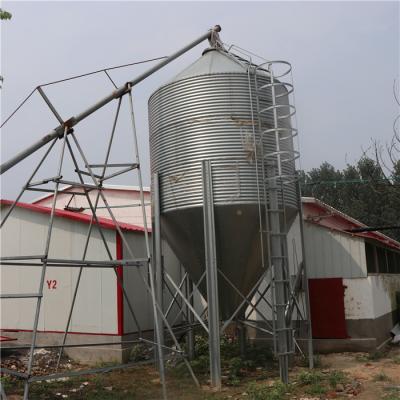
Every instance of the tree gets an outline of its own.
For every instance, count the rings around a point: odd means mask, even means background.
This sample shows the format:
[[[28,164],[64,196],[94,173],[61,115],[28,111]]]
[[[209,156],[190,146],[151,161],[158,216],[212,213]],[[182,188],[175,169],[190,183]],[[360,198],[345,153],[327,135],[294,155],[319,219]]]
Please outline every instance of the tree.
[[[400,86],[399,81],[395,79],[393,87],[394,100],[399,107],[399,112],[393,123],[393,135],[390,141],[384,145],[377,140],[372,141],[372,147],[366,151],[355,165],[349,165],[341,171],[337,170],[331,165],[325,162],[319,168],[315,168],[307,173],[302,172],[301,176],[303,187],[303,195],[312,196],[321,200],[367,225],[375,227],[384,226],[400,226]],[[400,242],[400,229],[382,231]]]
[[[334,168],[331,164],[325,162],[318,168],[313,168],[312,170],[305,174],[305,187],[306,189],[303,194],[307,196],[315,197],[336,208],[341,208],[341,197],[336,189],[336,185],[329,185],[321,184],[321,182],[337,182],[342,180],[342,173]]]
[[[382,170],[389,179],[393,178],[399,170],[400,160],[400,87],[399,80],[395,78],[393,85],[393,96],[398,108],[398,113],[393,122],[393,135],[390,141],[384,145],[377,140],[373,140],[372,147],[377,163],[381,166]]]
[[[12,14],[7,11],[0,8],[0,20],[7,20],[11,19],[12,15]],[[0,87],[1,89],[2,85],[4,79],[3,76],[0,75]]]
[[[12,15],[12,14],[7,11],[0,8],[0,20],[7,20],[11,19]]]
[[[303,195],[315,197],[369,226],[374,227],[400,225],[400,162],[395,164],[390,180],[384,173],[379,163],[375,160],[364,155],[355,165],[349,165],[341,171],[336,169],[328,163],[323,163],[319,168],[315,168],[307,173],[302,172]],[[400,229],[382,231],[388,235],[400,241]]]

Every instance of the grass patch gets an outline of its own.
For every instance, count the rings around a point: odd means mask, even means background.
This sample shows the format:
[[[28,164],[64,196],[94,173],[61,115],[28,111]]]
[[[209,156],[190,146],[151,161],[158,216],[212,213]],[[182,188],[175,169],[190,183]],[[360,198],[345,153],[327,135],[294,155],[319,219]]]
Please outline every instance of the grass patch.
[[[270,348],[262,347],[254,345],[248,345],[244,356],[241,355],[238,341],[228,335],[221,338],[221,365],[222,373],[227,379],[224,383],[231,386],[238,386],[244,378],[253,372],[258,368],[264,369],[272,366],[276,364]],[[194,372],[202,380],[208,379],[209,367],[209,357],[208,338],[202,335],[196,335],[195,340],[196,358],[190,362]],[[188,377],[188,372],[186,367],[180,360],[176,364],[172,365],[171,371],[174,376],[179,377]]]
[[[371,362],[378,361],[384,357],[386,353],[382,351],[374,351],[372,352],[356,356],[356,360],[360,362]]]
[[[5,376],[0,377],[0,381],[6,393],[11,390],[19,390],[19,391],[23,390],[24,385],[23,381],[14,377],[7,375],[3,375]]]
[[[329,375],[328,376],[328,381],[331,387],[334,388],[339,384],[345,384],[347,381],[348,380],[345,374],[341,371],[340,371],[334,370],[336,371],[331,371]]]
[[[386,394],[383,398],[385,400],[400,400],[400,395],[399,391],[395,390],[391,390],[390,393]]]
[[[103,368],[116,366],[120,364],[120,362],[116,361],[97,361],[99,362],[95,363],[93,367],[96,368]]]
[[[382,371],[375,375],[374,374],[373,380],[377,382],[385,382],[390,381],[390,377],[387,375]]]
[[[373,351],[375,352],[370,352],[367,357],[369,361],[375,361],[379,360],[384,357],[384,353],[380,351]]]
[[[246,391],[249,397],[249,400],[283,400],[286,398],[286,394],[290,391],[289,387],[280,382],[275,382],[272,386],[268,386],[259,384],[253,382],[249,384],[249,385]]]
[[[326,383],[327,379],[330,385],[335,385],[344,378],[336,371],[333,371],[328,377],[317,371],[313,370],[309,371],[303,371],[299,374],[298,379],[300,386],[306,386],[305,391],[308,394],[314,396],[320,396],[325,394],[328,392],[329,388]]]
[[[323,395],[327,393],[328,389],[327,387],[320,383],[315,383],[311,385],[306,389],[306,393],[307,393],[314,396],[315,395],[319,396]]]
[[[149,354],[148,349],[142,344],[137,344],[133,346],[130,352],[130,361],[138,362],[139,361],[143,361],[147,359]]]
[[[102,390],[100,391],[88,393],[85,397],[86,400],[117,400],[138,399],[138,397],[133,393],[124,393],[109,391]]]
[[[298,378],[301,385],[305,386],[306,385],[311,385],[319,383],[323,380],[323,376],[320,372],[313,370],[309,371],[302,371],[299,376]]]
[[[400,356],[396,356],[392,358],[393,363],[400,365]]]

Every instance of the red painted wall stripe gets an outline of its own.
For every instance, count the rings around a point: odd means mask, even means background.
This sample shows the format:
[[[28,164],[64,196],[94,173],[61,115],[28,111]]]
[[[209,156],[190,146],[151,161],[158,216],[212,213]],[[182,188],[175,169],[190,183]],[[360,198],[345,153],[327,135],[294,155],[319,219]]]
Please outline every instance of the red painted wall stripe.
[[[118,335],[124,335],[124,302],[123,291],[117,280],[117,323]],[[116,231],[116,260],[123,260],[123,247],[122,240],[120,234]],[[123,267],[118,265],[117,270],[117,274],[121,282],[123,283]]]
[[[68,334],[86,335],[101,336],[120,336],[116,333],[115,333],[89,332],[68,331]],[[0,332],[32,332],[32,330],[25,329],[5,328],[1,328]],[[37,332],[42,333],[64,333],[64,331],[54,330],[37,330]]]
[[[80,335],[99,336],[120,336],[119,334],[115,333],[105,333],[99,332],[101,333],[84,332],[72,331],[68,331],[68,334]],[[32,332],[32,330],[23,329],[7,328],[1,328],[0,332],[9,333],[28,332]],[[50,330],[39,330],[36,332],[43,333],[52,333],[56,334],[60,333],[64,333],[64,331]],[[136,331],[129,331],[131,332],[126,332],[125,331],[124,336],[139,333]],[[147,330],[143,330],[142,333],[152,332],[152,328]]]

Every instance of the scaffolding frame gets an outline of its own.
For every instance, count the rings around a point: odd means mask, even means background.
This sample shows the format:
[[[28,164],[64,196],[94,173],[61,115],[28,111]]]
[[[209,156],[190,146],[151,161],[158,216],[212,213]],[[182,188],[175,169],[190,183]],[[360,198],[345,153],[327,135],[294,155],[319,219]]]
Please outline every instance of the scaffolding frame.
[[[15,346],[8,349],[30,349],[26,373],[1,368],[0,373],[8,374],[24,381],[24,400],[29,400],[30,383],[60,378],[105,372],[113,370],[132,367],[143,363],[127,363],[114,366],[78,371],[58,372],[62,354],[65,348],[102,346],[119,344],[113,342],[107,343],[66,344],[67,338],[82,274],[85,268],[110,268],[114,270],[118,286],[121,290],[137,329],[138,339],[131,341],[121,341],[120,344],[139,343],[154,348],[159,371],[163,399],[167,399],[164,359],[166,351],[179,356],[185,364],[195,384],[199,385],[187,358],[157,300],[159,294],[155,290],[155,272],[153,266],[153,258],[157,266],[157,256],[151,257],[150,244],[140,163],[140,159],[134,111],[132,91],[134,86],[206,39],[214,43],[217,39],[221,27],[217,25],[189,44],[130,81],[78,115],[64,121],[41,87],[36,88],[60,125],[31,146],[0,166],[1,175],[27,157],[48,144],[49,146],[2,220],[0,226],[2,228],[26,191],[39,191],[53,194],[53,198],[43,254],[37,255],[0,257],[0,266],[21,266],[25,267],[34,266],[41,267],[38,293],[2,294],[1,299],[36,298],[36,306],[32,334],[32,343],[28,346]],[[70,194],[85,196],[92,214],[85,240],[83,255],[81,260],[70,260],[49,258],[49,253],[56,210],[56,205],[61,183],[81,188],[83,192],[75,192]],[[61,345],[37,346],[37,336],[46,270],[53,267],[74,267],[79,269]],[[131,171],[137,171],[145,239],[146,258],[136,258],[132,249],[103,192],[103,182]],[[113,100],[118,102],[103,164],[90,164],[74,132],[74,126]],[[130,300],[116,268],[133,268],[137,268],[143,285],[151,298],[154,322],[155,341],[151,341],[143,338],[141,329]],[[134,147],[133,160],[126,163],[112,164],[109,160],[122,100],[126,95],[128,98]],[[100,198],[131,258],[114,261],[96,212]],[[55,373],[46,375],[34,376],[32,372],[35,350],[48,347],[59,349],[59,353]],[[43,179],[36,182],[32,181],[48,156],[53,150],[58,139],[62,142],[55,176]],[[97,228],[109,259],[101,261],[86,260],[86,255],[94,226]],[[64,180],[62,174],[64,161],[67,150],[72,160],[78,178],[76,182]],[[168,332],[174,347],[166,346],[164,342],[164,329]],[[97,191],[94,205],[88,193],[93,190]],[[6,399],[4,388],[0,383],[0,397]],[[108,175],[106,173],[108,168],[122,168]],[[54,184],[53,190],[41,187],[50,183]],[[84,176],[90,177],[92,183],[88,184],[84,180]],[[83,162],[85,170],[79,167],[79,158]],[[94,173],[94,168],[100,168],[102,173]],[[144,276],[144,268],[148,278]]]

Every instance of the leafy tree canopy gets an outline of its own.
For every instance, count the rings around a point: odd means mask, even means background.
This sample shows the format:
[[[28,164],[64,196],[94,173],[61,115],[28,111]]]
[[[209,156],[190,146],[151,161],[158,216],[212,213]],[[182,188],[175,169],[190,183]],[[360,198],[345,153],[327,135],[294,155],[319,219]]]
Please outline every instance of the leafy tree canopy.
[[[7,20],[11,19],[12,15],[12,14],[1,8],[0,9],[0,20]],[[0,88],[1,90],[3,80],[4,80],[3,76],[0,75]]]
[[[338,170],[325,161],[319,168],[314,168],[308,172],[302,172],[301,176],[302,182],[302,196],[311,196],[319,199],[369,226],[400,226],[400,161],[395,164],[391,176],[385,176],[378,162],[368,157],[363,157],[354,165],[348,165],[344,170]],[[384,230],[383,233],[400,241],[400,229]]]
[[[0,8],[0,20],[7,20],[11,19],[12,15],[12,14],[7,11]]]

